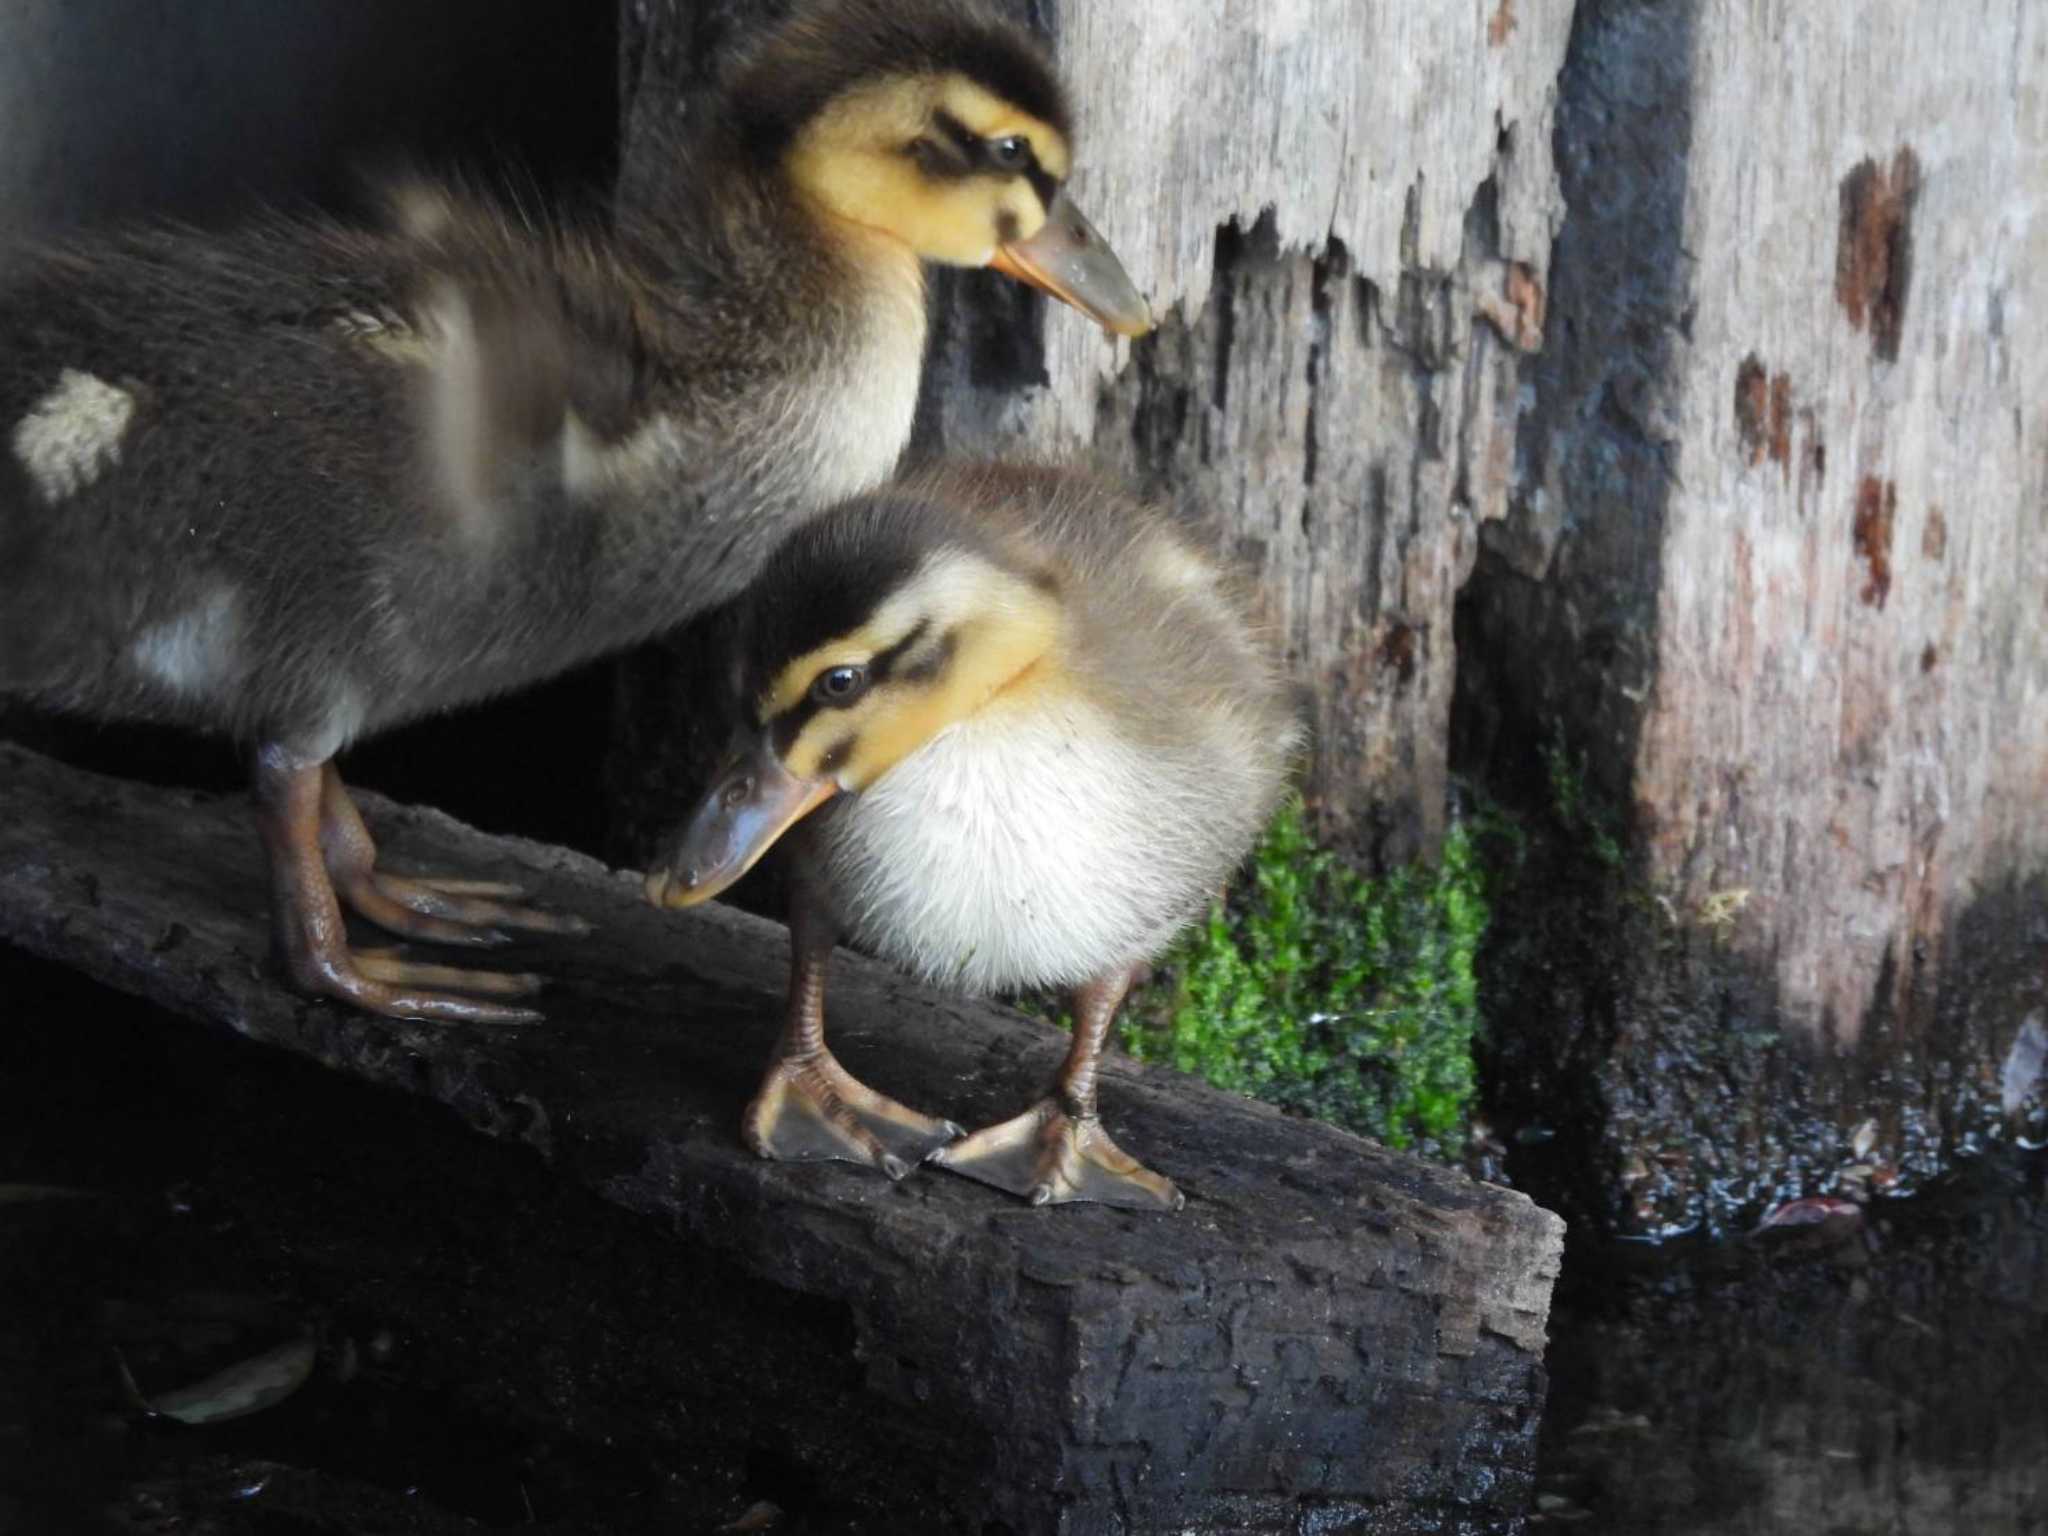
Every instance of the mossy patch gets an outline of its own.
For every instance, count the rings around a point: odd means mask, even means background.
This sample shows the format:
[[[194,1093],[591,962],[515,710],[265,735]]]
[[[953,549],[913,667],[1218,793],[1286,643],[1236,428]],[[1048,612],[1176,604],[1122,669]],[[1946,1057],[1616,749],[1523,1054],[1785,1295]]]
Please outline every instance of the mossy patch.
[[[1483,829],[1468,817],[1453,822],[1439,860],[1370,878],[1312,840],[1298,799],[1283,807],[1248,861],[1249,878],[1176,943],[1146,987],[1134,994],[1123,1015],[1122,1038],[1134,1056],[1197,1073],[1213,1084],[1331,1121],[1391,1146],[1453,1160],[1463,1147],[1474,1089],[1472,1048],[1479,1017],[1475,961],[1488,924],[1487,883],[1478,848]]]

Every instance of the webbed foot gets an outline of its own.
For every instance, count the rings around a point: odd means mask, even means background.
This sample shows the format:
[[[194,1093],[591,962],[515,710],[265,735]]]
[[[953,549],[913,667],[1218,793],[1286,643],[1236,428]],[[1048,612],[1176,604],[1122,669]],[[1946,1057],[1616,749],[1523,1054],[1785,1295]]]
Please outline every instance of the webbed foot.
[[[374,846],[331,764],[306,759],[275,743],[258,749],[255,771],[258,823],[269,858],[272,884],[273,945],[283,966],[299,990],[333,998],[386,1017],[460,1023],[523,1024],[542,1019],[537,1010],[494,999],[525,997],[541,987],[541,978],[530,974],[481,972],[403,960],[391,951],[351,950],[330,864],[350,873],[352,886],[376,885]],[[493,904],[508,888],[469,882],[397,882],[414,901],[458,904],[443,911],[477,913],[473,903]],[[469,942],[505,942],[502,934],[459,925],[453,917],[430,917],[393,904],[413,920],[400,930],[425,938],[445,939],[449,935],[417,924],[444,923]]]
[[[1120,1150],[1095,1115],[1070,1116],[1054,1097],[1047,1097],[1020,1115],[978,1131],[931,1154],[928,1160],[938,1166],[1029,1199],[1032,1204],[1091,1202],[1133,1209],[1177,1211],[1186,1203],[1184,1197],[1169,1179],[1148,1169]]]
[[[393,933],[424,942],[483,947],[512,943],[504,927],[576,937],[588,934],[592,925],[580,918],[511,904],[503,899],[524,896],[522,888],[501,883],[420,876],[399,876],[374,868],[336,870],[329,866],[338,897],[351,911]]]
[[[486,1000],[529,996],[543,987],[543,978],[529,973],[486,972],[404,960],[388,950],[352,950],[342,946],[298,949],[287,942],[286,964],[301,990],[329,996],[385,1017],[443,1022],[513,1024],[540,1022],[544,1016],[533,1008]]]
[[[867,1087],[845,1071],[828,1050],[821,1047],[811,1054],[779,1056],[771,1065],[743,1120],[743,1140],[757,1155],[774,1160],[844,1160],[872,1166],[898,1181],[934,1152],[963,1133],[952,1122],[923,1115]]]
[[[495,946],[513,942],[504,928],[573,936],[588,934],[592,926],[580,917],[546,912],[515,904],[525,893],[521,887],[501,882],[425,876],[400,876],[378,869],[376,845],[332,763],[320,768],[319,849],[338,899],[353,912],[386,930],[418,941],[452,945]]]

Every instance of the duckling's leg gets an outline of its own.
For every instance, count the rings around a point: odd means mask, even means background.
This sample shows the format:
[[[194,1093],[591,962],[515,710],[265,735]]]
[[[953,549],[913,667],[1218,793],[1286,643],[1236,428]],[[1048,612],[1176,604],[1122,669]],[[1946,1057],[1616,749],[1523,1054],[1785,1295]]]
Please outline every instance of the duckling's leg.
[[[445,967],[415,965],[384,954],[355,954],[348,948],[345,925],[321,849],[324,765],[271,743],[257,752],[254,782],[259,827],[272,870],[274,944],[289,974],[302,990],[329,995],[386,1016],[459,1022],[526,1023],[542,1017],[531,1009],[425,989],[447,987],[500,996],[520,996],[538,989],[541,979],[530,975],[461,971]]]
[[[1147,1169],[1121,1151],[1099,1123],[1095,1090],[1099,1057],[1111,1023],[1133,980],[1129,970],[1092,981],[1074,992],[1075,1025],[1071,1048],[1049,1094],[1021,1115],[983,1129],[930,1155],[935,1164],[1030,1199],[1033,1204],[1088,1201],[1138,1209],[1179,1210],[1185,1200],[1170,1180]]]
[[[510,942],[494,925],[576,936],[590,932],[590,924],[577,917],[542,912],[504,902],[524,895],[519,887],[502,883],[419,876],[401,877],[378,870],[376,845],[331,760],[321,769],[320,846],[337,895],[350,909],[387,930],[426,942],[486,946]]]
[[[792,969],[786,1023],[760,1090],[743,1115],[743,1139],[756,1154],[773,1160],[844,1160],[873,1165],[892,1179],[901,1179],[936,1149],[961,1134],[960,1126],[920,1114],[860,1083],[837,1062],[824,1042],[824,986],[836,933],[829,918],[799,891],[791,902]]]

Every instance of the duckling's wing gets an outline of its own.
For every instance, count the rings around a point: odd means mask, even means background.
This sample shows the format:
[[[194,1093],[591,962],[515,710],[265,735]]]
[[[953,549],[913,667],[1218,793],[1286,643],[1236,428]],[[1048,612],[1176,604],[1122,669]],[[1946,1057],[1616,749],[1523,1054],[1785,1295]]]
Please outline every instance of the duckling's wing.
[[[529,221],[517,206],[479,199],[449,184],[412,179],[395,183],[382,194],[392,235],[413,269],[413,306],[428,347],[422,408],[427,442],[456,511],[480,515],[567,497],[583,500],[605,476],[607,456],[648,421],[653,361],[664,349],[651,337],[650,296],[608,242],[588,240],[572,229]]]
[[[160,714],[252,734],[332,714],[332,700],[309,680],[350,667],[380,688],[379,644],[407,625],[436,658],[468,651],[416,633],[462,597],[478,608],[499,576],[479,563],[476,550],[507,545],[448,535],[503,530],[527,510],[557,505],[573,458],[563,451],[573,421],[602,441],[630,416],[642,352],[630,344],[630,302],[604,300],[590,265],[559,274],[555,249],[533,235],[438,244],[409,233],[276,217],[227,235],[158,228],[11,256],[0,296],[0,688],[43,695],[91,712]],[[205,630],[214,612],[232,612],[233,645],[172,647],[162,659],[178,685],[159,687],[136,649],[153,634]]]

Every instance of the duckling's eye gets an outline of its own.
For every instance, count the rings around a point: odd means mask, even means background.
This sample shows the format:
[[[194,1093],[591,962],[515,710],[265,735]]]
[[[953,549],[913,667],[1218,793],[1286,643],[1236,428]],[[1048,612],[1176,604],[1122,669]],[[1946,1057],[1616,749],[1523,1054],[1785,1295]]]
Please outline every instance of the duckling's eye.
[[[817,677],[812,686],[811,695],[815,703],[828,706],[843,706],[852,702],[865,692],[869,680],[867,668],[855,665],[845,665],[828,669]]]
[[[1011,172],[1022,171],[1032,158],[1030,143],[1023,135],[1012,135],[984,141],[984,152],[987,161],[994,169]]]

